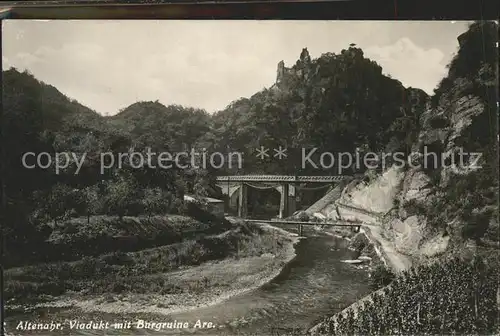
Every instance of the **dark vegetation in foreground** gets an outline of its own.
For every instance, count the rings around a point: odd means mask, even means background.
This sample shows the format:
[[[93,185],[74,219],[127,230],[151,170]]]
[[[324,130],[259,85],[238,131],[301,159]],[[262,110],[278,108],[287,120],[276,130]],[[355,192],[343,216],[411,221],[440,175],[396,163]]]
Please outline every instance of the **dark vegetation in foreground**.
[[[124,249],[112,250],[110,243],[114,241],[112,236],[102,236],[99,244],[90,246],[99,251],[86,255],[73,261],[60,261],[10,269],[5,271],[5,284],[4,299],[13,304],[38,301],[71,292],[75,292],[87,295],[129,293],[148,293],[167,294],[187,291],[196,293],[199,289],[212,285],[209,279],[197,280],[181,283],[173,283],[164,273],[175,270],[182,266],[193,266],[212,260],[219,260],[230,257],[238,258],[252,256],[259,256],[264,253],[275,253],[274,248],[283,244],[279,237],[272,236],[266,237],[258,226],[236,222],[231,228],[218,227],[218,230],[210,229],[203,231],[198,230],[190,237],[186,236],[168,245],[144,248],[148,245],[129,245],[128,252]],[[125,218],[121,221],[116,219],[101,222],[108,223],[107,233],[124,224],[135,224],[145,231],[137,234],[141,238],[148,237],[156,224],[160,224],[171,231],[176,231],[180,224],[189,224],[189,228],[195,228],[203,225],[187,217],[174,216],[174,218],[164,217],[157,217],[150,219]],[[72,236],[84,246],[86,241],[92,241],[95,237],[84,227]],[[71,238],[63,237],[64,244],[71,244]],[[110,250],[103,254],[107,245]],[[150,246],[156,243],[151,241]]]
[[[326,322],[318,333],[322,335],[395,335],[416,334],[435,335],[458,334],[493,334],[498,331],[498,312],[497,301],[498,279],[498,262],[492,258],[485,258],[477,257],[472,260],[456,258],[426,266],[420,266],[397,276],[391,284],[383,290],[382,294],[373,294],[373,299],[364,304],[358,311],[356,318],[351,310],[334,320]]]

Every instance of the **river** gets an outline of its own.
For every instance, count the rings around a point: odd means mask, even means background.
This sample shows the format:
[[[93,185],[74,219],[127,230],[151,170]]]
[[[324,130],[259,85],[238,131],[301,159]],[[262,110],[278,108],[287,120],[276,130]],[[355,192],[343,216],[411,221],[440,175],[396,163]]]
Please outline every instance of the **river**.
[[[193,325],[197,320],[213,322],[218,329],[197,329],[195,334],[206,335],[274,335],[293,331],[301,334],[321,318],[339,311],[370,292],[366,267],[344,263],[341,261],[353,258],[353,252],[347,248],[348,241],[311,230],[306,230],[307,237],[296,244],[296,257],[286,265],[278,277],[260,288],[231,298],[219,304],[182,313],[173,314],[167,317],[157,317],[156,321],[186,321]],[[145,334],[145,330],[114,331],[106,334]],[[159,333],[151,331],[146,334],[179,334],[179,330],[163,330]],[[117,316],[108,316],[103,313],[102,318],[115,320]],[[86,331],[78,334],[103,334],[103,332],[90,332]],[[193,330],[183,330],[181,334],[193,334]],[[84,316],[80,316],[81,321],[89,320]],[[15,316],[18,321],[21,316]]]

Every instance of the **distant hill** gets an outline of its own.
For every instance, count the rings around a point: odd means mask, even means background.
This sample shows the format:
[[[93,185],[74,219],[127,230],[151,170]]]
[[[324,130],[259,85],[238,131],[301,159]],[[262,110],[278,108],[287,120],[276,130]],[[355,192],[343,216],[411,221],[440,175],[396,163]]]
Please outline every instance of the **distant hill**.
[[[180,171],[159,171],[148,169],[132,169],[127,162],[120,170],[114,166],[101,174],[100,154],[109,151],[115,153],[128,152],[134,143],[134,133],[102,116],[74,100],[68,98],[54,87],[38,80],[28,73],[12,68],[3,72],[3,95],[2,142],[5,154],[3,158],[5,189],[8,206],[4,215],[5,224],[2,228],[8,237],[6,250],[24,250],[19,245],[29,245],[45,239],[47,234],[46,224],[74,217],[102,214],[111,215],[129,215],[178,212],[182,205],[184,182]],[[76,175],[76,164],[73,160],[68,167],[57,173],[54,168],[55,155],[62,152],[72,152],[81,157],[85,152],[86,156],[80,171]],[[52,164],[45,168],[26,169],[23,165],[22,158],[27,152],[48,153]],[[46,164],[48,160],[46,156],[41,163]],[[34,158],[28,164],[35,163]]]
[[[114,126],[129,134],[137,146],[148,146],[158,148],[181,150],[192,147],[198,138],[210,129],[210,115],[201,109],[189,108],[178,105],[173,105],[165,106],[157,101],[155,102],[138,102],[133,104],[122,110],[116,115],[106,118],[109,123]]]
[[[40,109],[37,115],[43,118],[43,127],[50,129],[58,129],[63,122],[69,123],[72,122],[85,122],[85,126],[90,127],[99,127],[102,117],[96,112],[82,105],[75,100],[71,100],[53,86],[39,81],[27,71],[21,72],[14,68],[10,68],[9,70],[3,71],[4,93],[7,103],[16,96],[29,95],[30,99],[24,102],[24,106],[31,104],[38,104]],[[6,108],[6,113],[19,113],[19,111],[14,111]]]
[[[4,107],[6,127],[6,138],[10,141],[25,142],[28,147],[34,144],[18,138],[25,138],[25,133],[43,135],[48,145],[59,151],[69,150],[76,151],[82,151],[101,150],[119,147],[119,143],[123,144],[127,142],[127,134],[107,122],[105,118],[75,100],[71,100],[54,87],[39,81],[27,72],[21,72],[13,68],[3,72],[4,98]]]

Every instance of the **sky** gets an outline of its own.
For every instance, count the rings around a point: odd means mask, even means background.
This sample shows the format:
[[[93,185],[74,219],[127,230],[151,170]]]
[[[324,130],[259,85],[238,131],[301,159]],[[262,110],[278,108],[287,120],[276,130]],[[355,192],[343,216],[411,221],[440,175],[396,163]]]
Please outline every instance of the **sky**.
[[[286,66],[292,66],[298,58],[303,48],[307,48],[313,59],[327,52],[338,53],[352,43],[363,49],[365,56],[380,64],[384,72],[401,81],[404,85],[422,89],[430,94],[447,72],[446,66],[458,49],[457,36],[467,30],[469,22],[459,21],[209,21],[73,21],[2,20],[2,69],[14,67],[21,71],[26,69],[38,79],[57,88],[69,97],[104,115],[113,115],[136,101],[158,100],[165,105],[176,104],[206,109],[209,114],[223,109],[233,101],[242,97],[249,97],[260,90],[274,85],[278,61],[284,60]]]

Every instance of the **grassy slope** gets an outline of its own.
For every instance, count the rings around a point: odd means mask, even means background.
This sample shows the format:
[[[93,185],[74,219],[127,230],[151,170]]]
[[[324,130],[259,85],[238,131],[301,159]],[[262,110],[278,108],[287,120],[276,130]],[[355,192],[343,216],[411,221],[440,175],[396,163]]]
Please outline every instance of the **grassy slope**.
[[[273,237],[264,235],[259,227],[236,222],[230,228],[207,226],[188,217],[171,217],[139,218],[127,218],[123,221],[137,225],[123,226],[124,222],[117,219],[101,218],[100,227],[83,225],[79,227],[72,226],[71,233],[54,230],[51,242],[69,245],[76,240],[83,241],[92,240],[96,233],[106,227],[106,237],[112,239],[111,235],[126,227],[130,234],[135,233],[138,238],[150,237],[155,227],[171,232],[178,232],[184,229],[198,233],[187,239],[181,235],[181,240],[167,245],[157,246],[139,250],[133,246],[131,252],[116,251],[93,255],[88,255],[79,260],[44,263],[30,266],[7,269],[5,273],[5,288],[4,297],[9,303],[18,304],[28,301],[38,301],[73,292],[89,295],[99,295],[107,293],[146,293],[151,292],[166,294],[190,291],[201,284],[180,283],[170,281],[163,274],[178,269],[182,266],[195,266],[211,260],[219,260],[229,257],[238,258],[252,256],[259,256],[264,253],[272,253],[276,243],[283,245],[280,241],[273,241]]]

